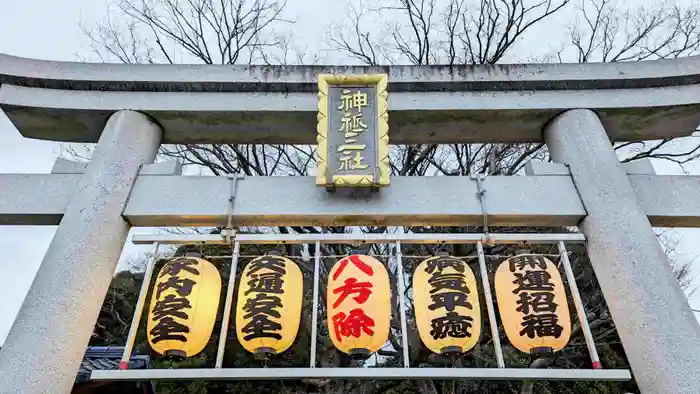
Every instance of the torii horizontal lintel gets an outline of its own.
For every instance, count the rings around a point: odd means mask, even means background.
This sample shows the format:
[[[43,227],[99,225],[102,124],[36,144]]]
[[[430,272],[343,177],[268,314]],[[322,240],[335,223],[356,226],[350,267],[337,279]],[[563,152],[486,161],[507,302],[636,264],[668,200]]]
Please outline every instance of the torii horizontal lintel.
[[[393,177],[390,186],[368,197],[351,197],[329,193],[315,186],[314,177],[247,177],[237,181],[232,221],[235,226],[312,225],[466,225],[483,226],[483,211],[478,198],[476,181],[466,177]],[[159,175],[138,175],[123,215],[132,226],[226,226],[229,205],[230,181],[227,177]],[[570,176],[563,175],[493,176],[485,180],[488,224],[494,226],[575,226],[587,215]],[[36,174],[24,175],[2,174],[0,178],[0,225],[58,225],[82,174]],[[677,176],[630,174],[629,179],[652,225],[662,227],[700,227],[700,176]]]
[[[611,141],[651,140],[691,135],[700,123],[700,57],[622,63],[437,66],[381,66],[377,67],[339,66],[249,66],[109,64],[44,61],[0,54],[0,107],[24,137],[67,142],[96,142],[108,117],[118,110],[129,109],[147,114],[158,122],[164,130],[163,143],[312,144],[316,143],[317,79],[319,73],[352,74],[388,73],[390,139],[393,144],[515,142],[542,142],[542,129],[553,117],[571,108],[589,108],[597,112]]]

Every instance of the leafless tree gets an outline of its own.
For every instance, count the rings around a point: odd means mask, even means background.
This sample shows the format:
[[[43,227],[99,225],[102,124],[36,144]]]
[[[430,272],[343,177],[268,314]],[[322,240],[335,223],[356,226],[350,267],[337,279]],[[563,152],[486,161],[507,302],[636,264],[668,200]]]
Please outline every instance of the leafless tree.
[[[570,45],[558,53],[558,58],[575,56],[578,62],[613,62],[676,58],[697,54],[700,49],[700,8],[696,5],[684,8],[674,4],[669,5],[661,4],[649,7],[623,8],[613,0],[592,0],[583,2],[578,7],[578,19],[569,26]],[[619,152],[624,152],[622,161],[627,162],[647,158],[670,161],[681,166],[697,158],[700,153],[700,146],[697,142],[670,138],[657,141],[622,142],[615,145]]]
[[[318,62],[318,54],[307,55],[292,42],[288,31],[277,31],[294,22],[283,16],[287,1],[254,0],[118,0],[110,8],[104,20],[94,25],[82,25],[83,30],[89,40],[89,47],[101,60],[118,61],[126,63],[176,63],[233,64],[305,62]],[[199,166],[206,172],[216,175],[239,173],[250,175],[306,175],[313,161],[313,150],[310,146],[254,145],[196,145],[162,146],[160,156],[179,159],[185,165]],[[65,152],[74,157],[83,158],[90,155],[79,148],[72,147]]]
[[[191,59],[207,64],[226,64],[249,63],[260,60],[260,55],[268,48],[279,45],[279,38],[273,33],[276,26],[291,21],[283,19],[282,14],[287,1],[258,0],[118,0],[109,10],[103,22],[91,27],[83,25],[83,29],[90,41],[93,52],[103,59],[115,58],[124,63],[180,63]]]
[[[674,58],[696,54],[700,46],[700,26],[698,22],[700,15],[700,8],[696,7],[683,8],[678,5],[656,5],[649,8],[641,7],[630,9],[621,7],[613,0],[589,0],[578,6],[578,20],[571,24],[568,28],[572,45],[570,47],[576,55],[578,62],[583,63],[594,61],[603,62],[637,61],[641,60]]]
[[[331,48],[345,52],[356,59],[371,65],[380,63],[425,65],[436,64],[458,65],[473,64],[494,64],[502,60],[512,49],[516,43],[531,28],[564,8],[571,0],[546,0],[529,3],[525,0],[481,0],[477,2],[462,0],[382,0],[379,5],[372,6],[364,2],[349,4],[353,26],[339,25],[331,27],[328,42]],[[374,25],[363,31],[361,19],[367,12],[380,14],[387,23],[380,31],[369,31]],[[385,37],[378,41],[372,37]]]
[[[544,60],[590,62],[612,62],[669,58],[697,54],[700,48],[700,6],[657,5],[652,7],[623,8],[613,0],[584,0],[576,6],[571,0],[485,0],[475,3],[458,0],[386,0],[375,6],[356,2],[349,5],[352,25],[339,24],[330,28],[327,43],[331,49],[344,52],[353,58],[369,65],[384,63],[406,63],[418,65],[443,64],[458,66],[501,63],[508,55],[512,60],[522,58],[517,43],[531,28],[558,13],[574,10],[576,18],[568,26],[569,40],[555,55]],[[425,157],[437,172],[447,175],[468,174],[472,172],[485,172],[493,174],[515,174],[530,158],[547,158],[544,144],[459,144],[446,147],[401,147],[409,163],[415,152],[427,150],[437,154]],[[700,156],[700,144],[690,139],[666,139],[649,142],[620,142],[615,144],[623,163],[645,158],[670,161],[682,166]],[[362,18],[371,18],[373,12],[390,21],[382,28],[362,23]]]

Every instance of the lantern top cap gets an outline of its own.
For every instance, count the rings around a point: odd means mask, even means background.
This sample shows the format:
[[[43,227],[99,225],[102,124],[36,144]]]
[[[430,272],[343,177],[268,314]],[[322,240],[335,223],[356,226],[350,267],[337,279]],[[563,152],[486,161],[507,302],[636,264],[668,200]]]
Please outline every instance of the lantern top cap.
[[[284,253],[279,249],[275,248],[267,252],[266,255],[271,256],[283,256]]]

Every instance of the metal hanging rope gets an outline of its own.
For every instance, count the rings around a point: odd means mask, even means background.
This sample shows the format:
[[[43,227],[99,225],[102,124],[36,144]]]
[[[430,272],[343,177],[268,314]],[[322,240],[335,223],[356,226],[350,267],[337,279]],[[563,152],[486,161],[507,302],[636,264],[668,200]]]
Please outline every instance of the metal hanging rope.
[[[490,238],[488,222],[488,216],[486,204],[486,193],[487,189],[483,183],[485,182],[487,176],[486,172],[482,174],[472,175],[470,178],[476,180],[477,186],[477,191],[476,196],[478,201],[479,201],[483,217],[483,229],[485,237],[484,241],[486,244],[490,244]]]
[[[232,243],[233,238],[235,237],[236,231],[233,227],[232,223],[232,219],[235,200],[237,188],[237,181],[244,178],[244,175],[237,174],[233,174],[228,176],[230,186],[227,209],[227,223],[224,231],[224,235],[225,239],[228,244]]]

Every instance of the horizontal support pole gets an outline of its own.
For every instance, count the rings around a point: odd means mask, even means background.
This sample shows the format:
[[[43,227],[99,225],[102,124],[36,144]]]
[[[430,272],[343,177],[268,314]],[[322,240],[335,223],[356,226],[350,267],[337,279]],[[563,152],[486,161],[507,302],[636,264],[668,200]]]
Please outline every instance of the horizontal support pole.
[[[223,234],[133,234],[131,240],[132,243],[138,245],[146,245],[156,243],[163,245],[199,244],[205,244],[222,245],[228,243]],[[239,234],[236,239],[241,236]]]
[[[660,139],[692,135],[700,121],[700,84],[668,87],[629,89],[581,90],[484,91],[392,92],[388,95],[390,140],[392,144],[482,143],[490,142],[513,143],[542,142],[542,130],[550,120],[562,112],[572,108],[590,108],[598,113],[611,140],[616,141]],[[157,92],[61,90],[3,84],[0,88],[0,107],[24,137],[71,142],[96,142],[106,120],[113,112],[125,108],[144,113],[158,121],[164,131],[163,143],[292,144],[316,144],[317,92],[189,92],[185,94],[174,92]]]
[[[403,244],[474,244],[480,241],[486,241],[486,235],[479,233],[389,233],[373,234],[352,233],[288,234],[266,233],[268,234],[237,234],[234,239],[242,244],[303,244],[319,242],[323,244],[346,244],[351,243],[374,244],[389,243],[399,241]],[[531,244],[555,244],[561,241],[568,243],[585,243],[585,235],[577,233],[494,233],[488,235],[488,240],[496,244],[509,244],[525,242]],[[161,244],[178,244],[201,243],[224,244],[226,239],[221,235],[203,234],[133,234],[132,243],[137,244],[151,244],[157,242]]]
[[[238,226],[306,225],[311,226],[343,225],[417,226],[424,225],[459,226],[483,226],[483,216],[478,199],[476,181],[465,177],[393,177],[390,186],[369,197],[350,197],[329,193],[315,185],[313,177],[247,177],[238,182],[233,214],[233,225]],[[226,224],[230,181],[225,177],[142,175],[137,178],[123,216],[134,226],[222,226]],[[569,175],[544,175],[540,176],[489,176],[485,182],[489,226],[575,226],[587,215]],[[0,174],[0,225],[58,225],[82,174]],[[700,227],[700,176],[669,176],[636,174],[628,176],[653,227]]]
[[[630,371],[623,369],[547,369],[511,368],[245,368],[215,369],[157,369],[135,370],[94,370],[91,375],[92,381],[137,381],[160,380],[192,380],[196,379],[217,380],[262,380],[317,379],[381,379],[385,380],[400,379],[451,379],[490,380],[581,380],[626,381],[631,379]]]

